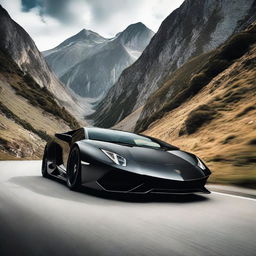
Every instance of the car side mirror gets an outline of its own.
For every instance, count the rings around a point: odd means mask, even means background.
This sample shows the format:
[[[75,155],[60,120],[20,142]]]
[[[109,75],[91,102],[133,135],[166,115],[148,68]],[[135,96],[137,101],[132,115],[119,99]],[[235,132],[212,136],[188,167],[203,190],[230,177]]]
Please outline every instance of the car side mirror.
[[[57,138],[63,141],[70,143],[72,139],[72,136],[68,134],[64,134],[58,133],[60,134],[56,133],[55,136]]]

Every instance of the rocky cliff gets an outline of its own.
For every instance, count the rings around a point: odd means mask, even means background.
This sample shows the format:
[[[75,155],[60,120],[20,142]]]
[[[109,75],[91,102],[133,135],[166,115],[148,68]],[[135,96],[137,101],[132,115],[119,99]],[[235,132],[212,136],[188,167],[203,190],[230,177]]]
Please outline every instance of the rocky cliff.
[[[29,74],[37,83],[41,88],[46,87],[56,98],[60,105],[62,105],[69,109],[73,114],[82,116],[83,111],[79,107],[74,100],[65,89],[51,70],[50,70],[43,57],[37,48],[34,42],[25,30],[14,21],[11,18],[6,10],[0,6],[0,35],[1,33],[0,47],[3,51],[7,52],[12,59],[19,67],[23,71],[24,75]]]
[[[1,36],[0,45],[0,160],[21,158],[34,159],[41,158],[46,142],[57,132],[70,130],[80,126],[76,119],[67,111],[64,105],[68,106],[75,105],[72,99],[66,92],[53,74],[49,69],[43,58],[37,49],[33,41],[23,29],[11,19],[7,12],[0,5],[0,32]]]
[[[239,0],[186,0],[181,6],[173,12],[164,20],[159,29],[139,59],[131,66],[122,72],[121,76],[102,101],[97,107],[95,113],[88,117],[94,121],[95,126],[110,127],[118,122],[143,105],[151,94],[157,90],[174,71],[191,58],[214,49],[224,42],[235,32],[239,31],[255,17],[255,0],[249,0],[245,1]]]

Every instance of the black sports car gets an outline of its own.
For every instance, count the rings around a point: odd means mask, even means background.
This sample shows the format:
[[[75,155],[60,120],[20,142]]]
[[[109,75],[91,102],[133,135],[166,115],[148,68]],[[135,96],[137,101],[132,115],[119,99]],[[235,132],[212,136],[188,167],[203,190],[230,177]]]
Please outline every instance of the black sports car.
[[[77,189],[81,186],[112,192],[139,193],[172,193],[176,194],[200,192],[210,193],[204,186],[211,172],[199,158],[192,154],[180,150],[176,147],[155,138],[128,132],[108,129],[94,128],[81,128],[70,132],[56,134],[54,139],[46,145],[43,158],[42,169],[42,175],[45,177],[53,176],[66,181],[68,187],[73,190]]]

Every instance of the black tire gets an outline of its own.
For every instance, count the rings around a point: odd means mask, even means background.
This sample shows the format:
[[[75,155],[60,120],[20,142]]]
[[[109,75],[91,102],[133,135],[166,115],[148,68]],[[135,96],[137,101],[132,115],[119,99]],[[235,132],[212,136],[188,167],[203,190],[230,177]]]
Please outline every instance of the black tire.
[[[81,186],[81,169],[80,152],[78,147],[76,146],[74,147],[73,147],[69,155],[69,157],[67,167],[67,186],[72,190],[78,190]]]
[[[48,161],[47,154],[48,156],[47,151],[47,147],[45,147],[45,148],[42,161],[42,165],[41,172],[43,177],[47,178],[51,177],[50,176],[47,170],[48,166]]]

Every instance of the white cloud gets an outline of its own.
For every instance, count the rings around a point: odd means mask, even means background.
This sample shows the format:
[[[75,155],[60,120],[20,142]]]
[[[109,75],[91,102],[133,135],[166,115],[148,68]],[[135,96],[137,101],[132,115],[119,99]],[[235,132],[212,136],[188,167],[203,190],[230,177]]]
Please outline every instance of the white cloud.
[[[64,16],[61,20],[57,15],[45,13],[43,17],[39,16],[40,11],[39,7],[35,7],[28,12],[22,12],[22,7],[21,0],[0,0],[0,4],[8,11],[12,18],[26,30],[34,40],[39,49],[42,50],[53,48],[67,38],[77,33],[84,28],[93,30],[106,37],[111,37],[123,30],[129,25],[140,21],[156,32],[164,19],[175,9],[180,6],[183,0],[110,0],[106,1],[98,0],[81,0],[65,1],[65,7],[68,12],[69,18],[64,23]]]

